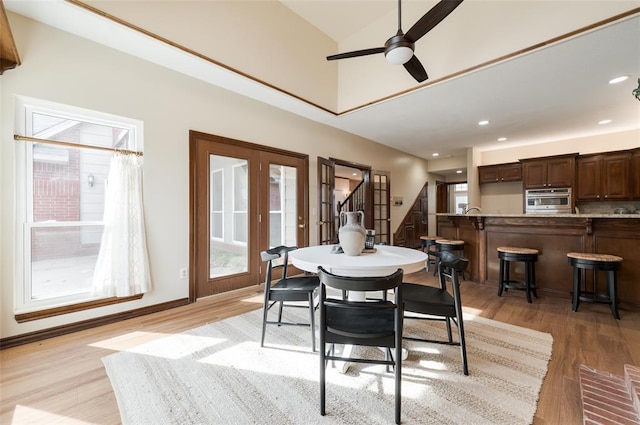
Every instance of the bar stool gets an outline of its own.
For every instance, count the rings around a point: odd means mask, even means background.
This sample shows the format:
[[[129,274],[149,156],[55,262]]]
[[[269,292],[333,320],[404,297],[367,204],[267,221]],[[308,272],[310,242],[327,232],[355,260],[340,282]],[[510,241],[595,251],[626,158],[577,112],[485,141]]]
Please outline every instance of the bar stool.
[[[538,257],[539,251],[535,249],[518,247],[498,247],[499,269],[499,286],[497,295],[501,297],[503,290],[514,289],[525,290],[527,302],[532,303],[531,293],[537,298],[535,279],[535,263]],[[524,262],[525,266],[525,277],[524,281],[518,280],[512,280],[510,277],[510,262]]]
[[[618,256],[607,254],[587,253],[571,252],[567,254],[568,262],[573,268],[573,311],[577,313],[580,301],[602,303],[609,304],[611,310],[615,319],[620,319],[617,307],[617,272],[620,268],[623,258]],[[599,270],[607,271],[607,293],[597,292],[595,277],[595,272]],[[589,291],[585,288],[582,287],[582,275],[581,270],[594,270],[593,290]]]
[[[436,246],[436,255],[437,259],[435,264],[437,265],[439,262],[439,252],[445,251],[446,252],[452,252],[457,255],[464,258],[464,248],[465,242],[462,240],[437,239],[435,242]],[[461,274],[464,281],[464,270]],[[434,275],[434,277],[437,271],[437,266]]]
[[[426,263],[426,271],[429,272],[430,270],[430,266],[432,263],[435,267],[437,263],[437,256],[432,254],[435,252],[436,244],[436,240],[443,238],[440,236],[420,236],[421,242],[421,247],[423,251],[427,253],[428,257]]]

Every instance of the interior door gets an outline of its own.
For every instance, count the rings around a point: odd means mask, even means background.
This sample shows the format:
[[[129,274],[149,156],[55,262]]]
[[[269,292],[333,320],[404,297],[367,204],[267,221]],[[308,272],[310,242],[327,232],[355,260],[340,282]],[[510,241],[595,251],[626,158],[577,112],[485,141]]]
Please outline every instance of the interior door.
[[[335,218],[336,212],[334,209],[335,170],[335,163],[328,159],[317,157],[318,185],[318,240],[320,245],[337,243],[337,230],[335,227]]]
[[[371,170],[371,174],[372,186],[371,184],[372,196],[372,220],[373,228],[376,232],[375,239],[375,243],[391,244],[390,231],[390,171]]]
[[[258,284],[264,280],[266,269],[262,264],[260,251],[279,245],[308,246],[308,156],[192,131],[190,150],[191,173],[190,192],[192,209],[190,227],[191,250],[190,255],[190,297],[192,301],[198,298]]]

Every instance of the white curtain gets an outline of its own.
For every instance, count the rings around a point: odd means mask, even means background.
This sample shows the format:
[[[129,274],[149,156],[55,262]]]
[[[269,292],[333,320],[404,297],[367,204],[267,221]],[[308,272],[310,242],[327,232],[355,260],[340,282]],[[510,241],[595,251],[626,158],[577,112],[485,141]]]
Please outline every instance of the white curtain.
[[[142,156],[116,153],[111,160],[105,199],[104,228],[100,249],[93,278],[93,295],[124,297],[147,292],[151,290],[148,254],[146,242],[142,196]]]

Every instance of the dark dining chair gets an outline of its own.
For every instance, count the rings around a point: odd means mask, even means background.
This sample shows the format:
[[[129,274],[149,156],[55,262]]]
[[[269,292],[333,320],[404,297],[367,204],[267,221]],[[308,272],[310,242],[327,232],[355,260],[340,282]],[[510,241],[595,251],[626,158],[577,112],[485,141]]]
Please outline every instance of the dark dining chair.
[[[267,263],[267,267],[264,292],[263,317],[261,341],[261,347],[263,347],[267,325],[282,325],[309,326],[311,330],[312,351],[316,352],[315,343],[315,330],[314,315],[315,311],[314,300],[316,292],[319,286],[319,278],[315,275],[309,275],[289,277],[287,273],[288,269],[288,253],[298,247],[278,246],[261,252],[261,259]],[[309,323],[282,322],[282,316],[284,306],[296,308],[309,308]],[[268,320],[268,312],[275,304],[279,304],[278,321]],[[272,281],[273,272],[278,269],[282,270],[281,278],[274,283]],[[292,304],[292,302],[308,301],[308,305]]]
[[[325,416],[326,374],[328,360],[387,365],[387,372],[390,366],[394,367],[395,383],[395,422],[399,425],[401,414],[401,350],[403,318],[402,284],[403,272],[401,268],[389,276],[375,277],[348,277],[331,274],[319,266],[318,273],[320,280],[319,323],[320,357],[320,414]],[[393,300],[359,301],[331,298],[327,296],[327,288],[332,288],[341,292],[347,290],[351,295],[355,292],[380,291],[386,292],[393,290]],[[347,344],[359,346],[381,347],[385,349],[385,359],[348,356],[344,357],[335,355],[335,344]]]
[[[464,375],[468,375],[468,367],[461,299],[459,285],[459,274],[464,273],[470,261],[449,251],[441,251],[438,264],[440,287],[436,287],[409,283],[402,283],[405,319],[433,320],[446,322],[448,340],[437,340],[420,338],[406,335],[403,339],[460,346]],[[451,322],[456,324],[458,332],[458,342],[453,341],[452,335]],[[446,279],[451,280],[453,296],[447,290]]]

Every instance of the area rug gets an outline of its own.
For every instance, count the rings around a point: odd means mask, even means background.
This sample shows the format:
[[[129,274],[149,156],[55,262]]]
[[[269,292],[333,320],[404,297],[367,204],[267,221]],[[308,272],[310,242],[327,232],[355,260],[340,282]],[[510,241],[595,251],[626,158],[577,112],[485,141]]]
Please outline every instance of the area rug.
[[[115,393],[123,425],[196,424],[388,424],[394,421],[394,373],[387,373],[384,365],[354,364],[344,375],[339,367],[327,367],[327,411],[324,417],[319,414],[319,356],[310,350],[309,328],[292,326],[268,327],[265,346],[260,348],[261,312],[255,311],[167,337],[110,355],[102,359]],[[536,410],[538,396],[552,351],[552,336],[548,334],[469,315],[464,317],[470,376],[463,376],[459,347],[410,341],[403,342],[409,353],[402,366],[402,424],[531,424]],[[406,320],[404,333],[440,339],[445,331],[441,322]],[[359,355],[383,356],[378,348],[355,347]],[[290,309],[288,319],[305,321],[304,309]]]

